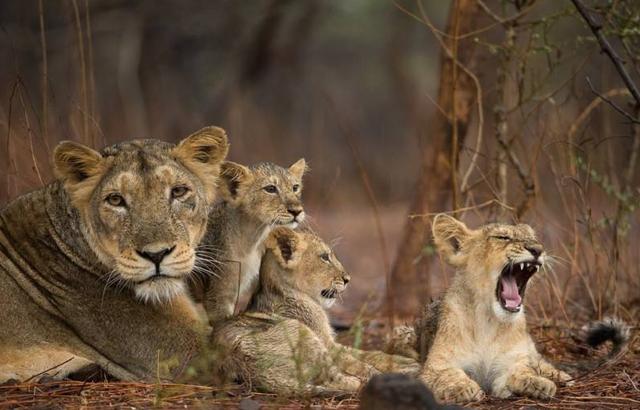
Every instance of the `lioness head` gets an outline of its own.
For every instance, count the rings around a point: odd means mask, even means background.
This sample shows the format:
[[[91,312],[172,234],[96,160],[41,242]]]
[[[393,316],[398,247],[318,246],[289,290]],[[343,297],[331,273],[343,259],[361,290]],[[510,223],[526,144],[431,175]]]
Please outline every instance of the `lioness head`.
[[[204,234],[209,207],[215,198],[220,166],[228,151],[226,132],[216,127],[207,127],[191,135],[176,145],[154,140],[139,140],[113,145],[98,152],[75,142],[62,142],[55,148],[54,157],[56,174],[61,179],[74,207],[78,210],[84,235],[100,261],[109,269],[113,269],[109,281],[123,281],[133,288],[137,297],[145,301],[165,301],[183,291],[183,277],[191,272],[195,261],[195,248]]]
[[[227,201],[266,226],[275,226],[282,225],[294,228],[305,219],[305,215],[301,199],[303,185],[302,178],[307,169],[305,159],[300,159],[287,169],[271,163],[262,163],[250,168],[230,161],[223,162],[221,172],[221,193]]]
[[[493,310],[499,318],[509,319],[521,312],[527,284],[532,276],[537,272],[544,262],[545,258],[544,248],[536,238],[535,233],[529,225],[523,224],[514,225],[500,224],[489,224],[473,231],[463,223],[447,215],[441,214],[436,216],[433,222],[433,235],[437,248],[447,261],[458,269],[458,274],[464,275],[468,283],[473,285],[481,298],[491,304]]]
[[[306,294],[326,308],[332,307],[336,299],[346,288],[351,279],[329,246],[319,236],[307,231],[297,232],[285,227],[279,227],[274,230],[265,241],[266,250],[260,275],[269,283],[295,290]]]

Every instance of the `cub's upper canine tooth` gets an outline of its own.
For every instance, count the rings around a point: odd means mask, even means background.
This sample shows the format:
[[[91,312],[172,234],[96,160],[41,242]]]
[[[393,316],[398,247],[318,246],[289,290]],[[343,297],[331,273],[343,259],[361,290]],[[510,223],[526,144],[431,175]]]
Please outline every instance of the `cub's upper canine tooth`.
[[[520,263],[520,270],[524,270],[524,263]]]

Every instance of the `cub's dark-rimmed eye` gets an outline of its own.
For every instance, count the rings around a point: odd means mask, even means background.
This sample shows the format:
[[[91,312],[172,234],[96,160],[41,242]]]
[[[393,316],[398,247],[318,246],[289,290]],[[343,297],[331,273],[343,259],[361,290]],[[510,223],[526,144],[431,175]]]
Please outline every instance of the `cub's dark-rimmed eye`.
[[[263,190],[268,193],[270,194],[274,194],[278,192],[278,188],[274,185],[268,185],[264,187],[263,186]]]
[[[300,185],[298,184],[294,184],[292,188],[293,192],[298,192],[300,187]]]
[[[122,207],[126,206],[126,204],[125,200],[122,195],[115,193],[113,193],[108,195],[105,199],[106,202],[110,205],[116,207]]]
[[[190,190],[188,187],[184,186],[176,186],[172,188],[171,193],[171,197],[174,199],[178,199],[184,197]]]
[[[320,257],[323,261],[328,262],[330,261],[330,257],[329,253],[325,253],[327,252],[320,254]]]
[[[497,235],[492,237],[499,240],[508,241],[512,239],[508,236],[501,235]]]

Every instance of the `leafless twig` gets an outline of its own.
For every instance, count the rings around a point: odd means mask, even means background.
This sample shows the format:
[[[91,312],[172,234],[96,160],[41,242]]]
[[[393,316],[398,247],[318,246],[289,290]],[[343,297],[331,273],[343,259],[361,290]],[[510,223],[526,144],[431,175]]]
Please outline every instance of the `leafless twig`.
[[[640,105],[640,92],[637,86],[627,71],[624,66],[624,62],[617,53],[602,32],[603,25],[596,21],[593,17],[587,10],[585,6],[581,0],[572,0],[574,5],[583,18],[598,41],[601,47],[601,49],[611,60],[619,74],[635,100],[637,105]]]
[[[636,124],[640,124],[640,120],[628,113],[620,107],[614,102],[606,96],[598,92],[594,87],[589,77],[586,75],[585,79],[591,91],[617,111],[619,113],[627,118],[631,122]]]

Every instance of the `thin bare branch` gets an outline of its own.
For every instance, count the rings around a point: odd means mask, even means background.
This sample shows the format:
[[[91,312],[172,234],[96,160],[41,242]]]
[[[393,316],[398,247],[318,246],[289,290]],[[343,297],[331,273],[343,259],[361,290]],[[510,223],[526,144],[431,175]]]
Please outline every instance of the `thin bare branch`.
[[[603,27],[602,24],[596,21],[586,8],[584,4],[581,0],[572,0],[574,5],[589,27],[598,41],[601,47],[601,49],[611,60],[626,86],[635,100],[637,105],[640,105],[640,91],[624,66],[625,64],[616,51],[602,32]]]
[[[585,79],[591,91],[597,96],[607,103],[619,113],[624,116],[630,121],[637,124],[640,123],[640,120],[636,118],[631,114],[627,112],[606,96],[597,91],[594,87],[589,77],[586,75]]]

